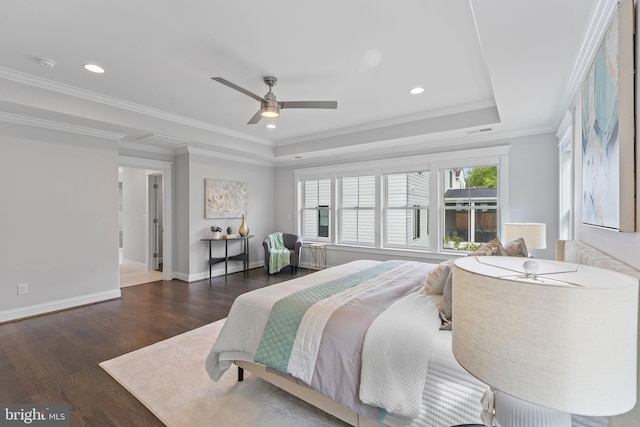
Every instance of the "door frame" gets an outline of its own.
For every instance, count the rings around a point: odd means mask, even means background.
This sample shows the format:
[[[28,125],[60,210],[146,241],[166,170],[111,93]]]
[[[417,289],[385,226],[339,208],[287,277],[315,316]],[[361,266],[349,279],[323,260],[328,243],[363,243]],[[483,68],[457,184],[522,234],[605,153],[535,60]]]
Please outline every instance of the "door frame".
[[[155,234],[157,226],[154,220],[159,217],[163,218],[159,225],[162,230],[162,234],[164,234],[164,220],[163,216],[164,210],[163,206],[159,207],[159,215],[155,215],[155,209],[158,208],[158,198],[162,199],[162,195],[164,190],[164,179],[163,174],[158,171],[152,171],[154,172],[147,175],[148,207],[148,250],[147,248],[148,256],[147,262],[149,271],[150,270],[158,271],[159,264],[162,260],[160,255],[162,252],[162,248],[158,252],[158,257],[155,256],[156,252],[156,246],[155,248],[156,239]],[[158,178],[161,183],[161,187],[162,193],[158,196],[157,191],[153,186],[157,184]],[[159,244],[162,245],[163,241]]]
[[[173,168],[173,162],[148,159],[119,155],[118,166],[143,169],[148,169],[161,172],[163,179],[163,220],[164,224],[163,241],[163,280],[167,281],[173,279],[173,202],[174,197],[172,172]]]

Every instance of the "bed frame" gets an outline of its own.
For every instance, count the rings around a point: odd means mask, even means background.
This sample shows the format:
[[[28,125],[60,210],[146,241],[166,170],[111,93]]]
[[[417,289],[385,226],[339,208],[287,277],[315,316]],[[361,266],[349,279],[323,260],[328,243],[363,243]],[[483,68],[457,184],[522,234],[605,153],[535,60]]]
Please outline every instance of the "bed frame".
[[[238,380],[242,382],[244,369],[245,370],[287,392],[353,426],[360,427],[385,427],[380,422],[358,414],[329,398],[310,388],[292,381],[285,377],[268,371],[264,366],[244,361],[233,361],[238,367]],[[558,240],[556,246],[556,260],[589,265],[609,269],[630,275],[640,279],[640,271],[579,240]],[[625,414],[611,418],[610,427],[627,427],[640,425],[640,404],[636,404],[633,410]],[[637,384],[640,384],[640,364],[637,370],[638,380]],[[638,342],[640,347],[640,336]],[[639,403],[640,398],[636,398]],[[638,330],[640,335],[640,326]]]
[[[310,388],[292,381],[286,377],[268,371],[265,366],[245,361],[233,361],[238,367],[238,381],[243,381],[243,371],[245,370],[306,402],[331,415],[353,426],[360,427],[386,427],[378,421],[359,414],[324,395]]]

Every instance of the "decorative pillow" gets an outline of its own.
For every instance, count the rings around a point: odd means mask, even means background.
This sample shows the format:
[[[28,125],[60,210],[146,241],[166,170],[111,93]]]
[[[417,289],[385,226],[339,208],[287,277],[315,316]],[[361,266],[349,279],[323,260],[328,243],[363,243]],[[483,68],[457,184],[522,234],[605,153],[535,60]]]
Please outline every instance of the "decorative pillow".
[[[504,245],[504,250],[507,256],[511,256],[528,257],[529,255],[524,239],[521,237],[511,241]]]
[[[437,267],[430,271],[425,281],[423,289],[423,293],[430,295],[442,295],[447,278],[451,271],[454,259],[451,260],[443,261]]]
[[[490,256],[494,255],[501,256],[505,256],[506,254],[505,250],[500,241],[498,237],[495,238],[476,250],[468,254],[468,256]]]
[[[452,278],[453,266],[451,266],[451,270],[445,282],[445,283],[442,295],[443,296],[442,301],[439,307],[439,311],[442,322],[442,326],[441,329],[451,329],[452,315]],[[498,237],[497,237],[484,245],[480,248],[468,254],[468,256],[508,256]]]
[[[453,271],[452,269],[446,280],[442,296],[442,300],[439,309],[440,316],[442,321],[442,325],[441,329],[451,329],[452,313],[452,275]]]

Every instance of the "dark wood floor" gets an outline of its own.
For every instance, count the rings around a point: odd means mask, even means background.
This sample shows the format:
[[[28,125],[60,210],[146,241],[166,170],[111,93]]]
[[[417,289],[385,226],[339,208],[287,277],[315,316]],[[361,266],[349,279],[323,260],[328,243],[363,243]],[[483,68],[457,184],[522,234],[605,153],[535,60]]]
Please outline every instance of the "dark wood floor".
[[[0,404],[66,404],[70,406],[70,426],[162,426],[161,422],[136,399],[99,367],[98,363],[121,355],[226,317],[234,299],[242,293],[307,274],[306,270],[300,269],[296,275],[292,275],[289,268],[269,277],[264,269],[260,268],[248,272],[231,274],[225,281],[224,277],[215,277],[210,287],[208,280],[188,284],[180,281],[156,282],[122,289],[122,298],[52,314],[0,325]]]

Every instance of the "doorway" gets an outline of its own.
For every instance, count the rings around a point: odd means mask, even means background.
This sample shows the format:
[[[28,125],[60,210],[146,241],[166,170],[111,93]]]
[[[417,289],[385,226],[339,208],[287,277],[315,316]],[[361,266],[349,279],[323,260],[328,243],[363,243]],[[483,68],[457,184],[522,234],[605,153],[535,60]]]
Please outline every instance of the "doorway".
[[[119,249],[120,288],[139,284],[172,279],[171,262],[171,221],[172,213],[170,209],[171,189],[166,187],[171,175],[171,163],[121,156],[119,170]]]
[[[162,174],[158,171],[137,168],[119,167],[119,228],[119,248],[120,282],[121,287],[162,280],[161,263],[161,245],[158,241],[162,234],[162,206],[157,206],[163,199],[157,194],[162,187]]]

